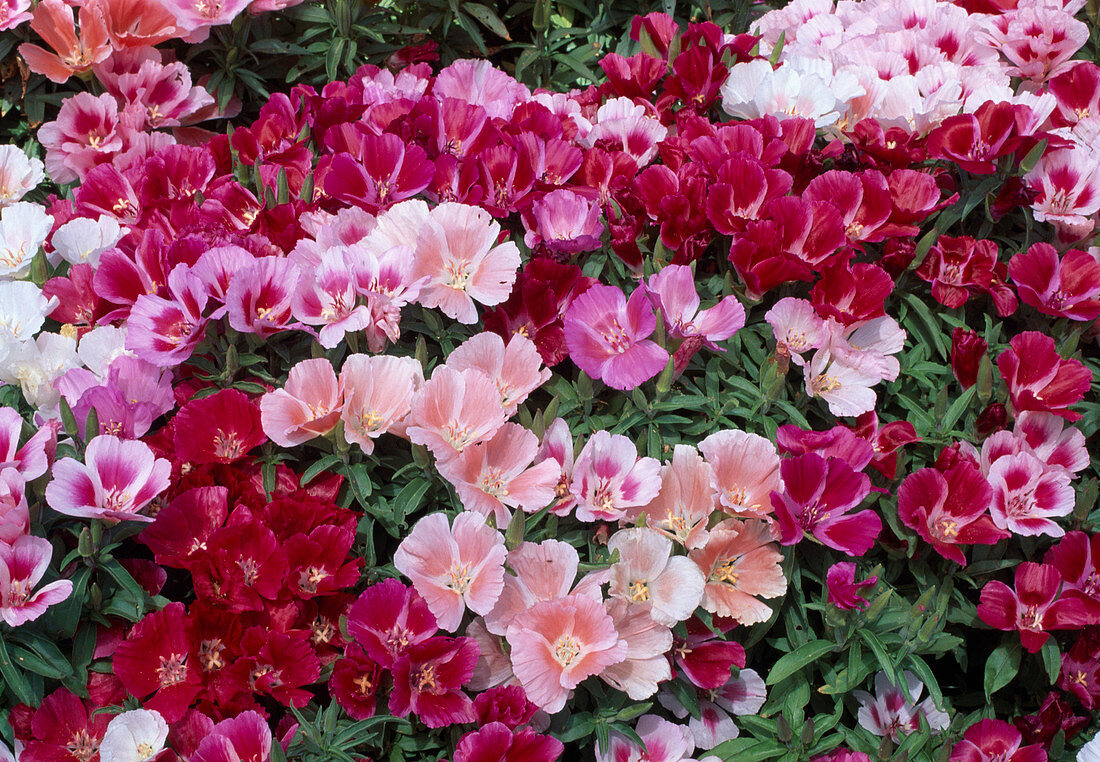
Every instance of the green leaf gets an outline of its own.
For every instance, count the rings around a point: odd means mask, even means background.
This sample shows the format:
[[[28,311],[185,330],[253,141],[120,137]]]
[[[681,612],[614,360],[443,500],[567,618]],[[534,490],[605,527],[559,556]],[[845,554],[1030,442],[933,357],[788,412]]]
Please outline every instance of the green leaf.
[[[879,665],[894,685],[899,686],[904,684],[886,646],[876,634],[869,630],[864,629],[859,631],[860,638],[869,646]]]
[[[58,651],[59,660],[55,663],[47,660],[27,649],[13,644],[10,652],[14,663],[17,667],[34,673],[50,679],[60,680],[70,674],[72,670],[67,661]]]
[[[984,687],[987,703],[992,695],[1012,682],[1019,670],[1021,655],[1021,648],[1019,642],[1014,642],[1007,645],[1001,645],[993,650],[986,662],[984,674]]]
[[[1040,653],[1050,683],[1053,684],[1059,675],[1061,664],[1061,656],[1059,646],[1057,642],[1054,638],[1050,638],[1043,646]]]
[[[332,468],[342,462],[340,456],[335,454],[330,454],[321,458],[311,465],[300,477],[300,485],[303,487],[324,472]]]
[[[834,642],[826,640],[815,640],[807,643],[786,654],[776,661],[768,675],[766,685],[774,685],[829,653],[833,652],[837,646]]]
[[[511,42],[511,37],[507,29],[502,21],[494,11],[488,7],[479,3],[466,2],[462,4],[462,10],[468,13],[472,16],[484,26],[500,37]]]
[[[0,674],[7,686],[15,696],[18,702],[33,706],[37,705],[36,697],[22,673],[13,662],[5,646],[5,638],[0,637]]]

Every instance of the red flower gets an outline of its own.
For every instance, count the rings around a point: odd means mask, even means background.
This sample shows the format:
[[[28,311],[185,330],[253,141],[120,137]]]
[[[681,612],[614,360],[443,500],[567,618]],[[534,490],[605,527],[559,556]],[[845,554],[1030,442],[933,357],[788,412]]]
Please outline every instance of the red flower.
[[[1062,583],[1061,576],[1054,566],[1023,561],[1017,568],[1015,575],[1015,591],[999,581],[991,581],[983,587],[977,612],[982,621],[996,629],[1007,631],[1018,630],[1023,646],[1030,653],[1037,653],[1049,637],[1049,629],[1077,629],[1086,625],[1088,620],[1084,605],[1075,598],[1060,598]]]
[[[1074,531],[1066,534],[1059,543],[1048,550],[1043,562],[1052,565],[1060,572],[1065,583],[1063,592],[1066,596],[1080,600],[1085,607],[1090,617],[1090,624],[1100,624],[1100,534],[1090,536],[1080,531]]]
[[[995,170],[995,160],[1016,150],[1022,140],[1016,134],[1016,106],[1006,102],[987,101],[972,114],[963,114],[947,118],[927,136],[928,153],[933,158],[950,160],[972,174],[992,174]]]
[[[244,656],[232,665],[231,672],[236,679],[244,681],[253,693],[267,694],[283,705],[302,707],[312,698],[312,694],[301,687],[316,682],[320,673],[320,664],[307,639],[268,630],[262,626],[254,626],[245,631],[241,639],[241,649]]]
[[[244,394],[236,389],[226,389],[201,399],[194,399],[184,404],[174,419],[174,433],[175,455],[178,460],[191,463],[229,463],[244,457],[249,450],[267,441],[261,425],[259,407]]]
[[[922,279],[932,284],[932,295],[938,302],[952,309],[961,307],[975,290],[989,292],[1001,317],[1012,314],[1017,307],[1016,298],[1007,287],[1002,286],[1004,275],[1001,271],[1005,267],[997,263],[997,244],[990,240],[976,240],[968,236],[956,237],[941,236],[931,248],[915,272]]]
[[[394,579],[389,579],[365,589],[348,613],[348,632],[365,650],[369,657],[387,669],[411,647],[430,639],[438,630],[437,623],[426,603],[415,590]]]
[[[880,426],[876,412],[872,410],[859,416],[851,430],[858,436],[871,444],[873,452],[869,465],[890,480],[895,479],[900,448],[904,446],[921,440],[912,424],[906,421],[893,421]],[[851,460],[846,458],[853,467],[857,468]],[[786,429],[786,425],[779,429]]]
[[[459,689],[470,680],[481,650],[473,639],[464,637],[454,638],[439,636],[412,646],[395,661],[392,669],[393,687],[389,701],[389,710],[395,716],[404,717],[413,712],[431,729],[458,723],[473,722],[476,718],[471,699]]]
[[[15,718],[17,713],[13,711],[12,723],[16,728],[16,736],[26,744],[20,759],[24,762],[96,762],[99,758],[97,750],[112,715],[103,713],[91,714],[99,705],[88,706],[67,689],[59,688],[47,696],[29,717],[29,727],[20,728]],[[30,707],[16,707],[25,710],[30,714]]]
[[[982,544],[991,545],[1010,536],[1009,532],[997,528],[988,512],[993,496],[993,490],[976,466],[963,460],[958,460],[945,469],[923,468],[909,475],[898,489],[898,505],[899,517],[906,526],[913,529],[943,557],[965,565],[966,559],[959,545]]]
[[[513,730],[529,722],[538,709],[537,705],[528,700],[522,687],[518,685],[504,685],[490,688],[478,694],[474,700],[474,710],[477,716],[477,723],[483,726],[489,723],[501,723]]]
[[[1016,284],[1021,298],[1044,314],[1082,321],[1093,320],[1100,315],[1100,262],[1087,252],[1071,248],[1060,260],[1054,247],[1045,243],[1036,243],[1023,253],[1016,254],[1009,262],[1009,275]]]
[[[894,283],[886,271],[874,264],[862,263],[851,264],[848,260],[837,257],[837,261],[823,270],[822,277],[811,290],[810,296],[816,310],[822,318],[832,317],[846,325],[868,320],[885,315],[884,302],[893,290]]]
[[[840,609],[849,610],[864,610],[870,605],[868,600],[860,594],[860,590],[873,587],[877,583],[878,577],[872,576],[856,583],[857,564],[850,562],[841,562],[832,565],[826,573],[826,582],[828,594],[828,601]]]
[[[964,389],[968,389],[976,383],[981,358],[986,354],[987,344],[976,332],[961,328],[954,328],[952,335],[951,367],[954,375]]]
[[[152,550],[157,564],[178,568],[190,568],[205,554],[210,536],[225,523],[228,506],[228,491],[224,486],[192,488],[182,493],[159,511],[153,523],[146,527],[137,538]]]
[[[115,652],[113,664],[116,675],[130,694],[141,699],[144,708],[157,711],[170,723],[181,719],[192,701],[201,690],[201,676],[199,671],[196,650],[186,626],[184,604],[173,601],[161,611],[149,614],[134,626],[124,643],[120,644]]]
[[[1046,762],[1047,754],[1039,744],[1034,744],[1021,748],[1022,740],[1021,733],[1009,723],[994,719],[983,719],[968,727],[962,739],[953,749],[950,758],[950,762]]]
[[[1048,744],[1059,731],[1063,731],[1066,739],[1073,737],[1091,722],[1090,718],[1075,715],[1067,702],[1055,691],[1051,691],[1036,714],[1017,718],[1014,723],[1028,743]]]
[[[693,617],[686,622],[687,638],[675,637],[672,651],[676,664],[692,684],[703,690],[714,690],[726,685],[730,678],[732,667],[744,668],[746,657],[744,647],[737,642],[721,640],[719,636],[697,618]]]
[[[857,473],[843,460],[831,456],[828,460],[812,453],[785,460],[781,464],[783,491],[771,493],[782,545],[794,545],[808,532],[823,544],[853,556],[861,555],[871,548],[881,529],[881,518],[870,509],[848,515],[850,510],[858,505],[870,492],[870,480],[865,474]]]
[[[555,738],[525,729],[515,733],[502,723],[493,722],[466,734],[460,740],[453,758],[454,762],[552,762],[559,759],[564,750],[563,744]]]
[[[1067,410],[1070,406],[1081,400],[1088,391],[1092,381],[1092,372],[1079,361],[1062,359],[1057,353],[1054,339],[1039,332],[1031,331],[1019,334],[1011,339],[1010,348],[997,356],[997,364],[1001,375],[1008,386],[1012,404],[1017,413],[1026,410],[1038,410],[1052,413],[1072,422],[1081,419],[1081,414]]]
[[[368,657],[364,649],[355,644],[350,644],[345,651],[345,656],[335,662],[329,682],[329,689],[337,703],[354,719],[361,720],[374,716],[377,708],[376,694],[382,678],[382,668]]]
[[[359,580],[359,571],[364,562],[362,558],[347,559],[355,539],[354,532],[336,526],[322,526],[313,530],[308,537],[302,533],[285,542],[289,569],[288,579],[290,591],[304,599],[320,595],[328,595],[353,585]]]
[[[197,594],[226,607],[231,612],[263,609],[265,601],[274,601],[283,592],[287,571],[287,559],[286,552],[270,529],[254,520],[241,521],[244,511],[238,508],[230,519],[230,525],[213,531],[207,543],[208,548],[203,560],[192,568],[195,589]]]

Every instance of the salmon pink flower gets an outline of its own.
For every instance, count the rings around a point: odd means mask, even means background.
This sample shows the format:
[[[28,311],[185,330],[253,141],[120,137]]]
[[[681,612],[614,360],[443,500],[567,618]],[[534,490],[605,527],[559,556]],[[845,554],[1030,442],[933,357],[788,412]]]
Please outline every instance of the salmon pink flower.
[[[448,354],[446,365],[460,371],[470,368],[476,368],[483,371],[494,380],[501,395],[501,403],[509,415],[514,414],[530,393],[546,382],[552,376],[549,368],[541,368],[541,359],[534,343],[527,337],[519,333],[513,334],[506,344],[498,334],[483,331],[464,342]]]
[[[654,530],[645,527],[624,529],[615,533],[608,542],[609,552],[619,551],[619,560],[611,566],[609,595],[632,603],[648,603],[649,612],[654,621],[669,627],[690,617],[698,605],[703,593],[704,579],[698,567],[686,556],[671,556],[672,541]]]
[[[672,675],[669,661],[666,655],[673,644],[673,636],[668,626],[655,622],[650,615],[648,606],[632,604],[621,599],[612,599],[605,602],[605,607],[620,637],[628,646],[623,660],[604,669],[598,677],[635,700],[642,700],[650,697],[657,692],[659,684],[671,679]]]
[[[771,492],[779,487],[780,460],[774,444],[763,437],[731,428],[713,433],[700,442],[699,448],[712,470],[712,485],[718,496],[718,502],[724,511],[734,516],[764,518],[773,511]]]
[[[865,610],[869,605],[869,601],[860,594],[861,589],[873,587],[877,581],[877,576],[872,576],[856,583],[856,564],[852,562],[838,562],[829,568],[826,575],[826,580],[829,602],[840,609],[847,610]]]
[[[649,503],[643,507],[631,509],[627,514],[628,518],[635,518],[643,513],[647,516],[646,525],[689,549],[701,547],[707,538],[707,523],[715,507],[716,490],[713,485],[713,471],[694,448],[687,445],[675,445],[671,461],[661,467],[661,485],[659,494]]]
[[[920,716],[924,717],[933,732],[940,732],[948,727],[949,716],[936,708],[931,698],[916,704],[925,686],[910,672],[906,671],[903,675],[906,685],[902,688],[894,686],[884,672],[878,672],[875,681],[875,697],[863,690],[852,693],[860,703],[858,714],[859,725],[876,736],[888,737],[896,743],[900,741],[899,733],[914,733],[920,727]]]
[[[1070,475],[1063,469],[1046,469],[1041,461],[1033,455],[1022,452],[998,458],[989,468],[988,479],[993,491],[990,513],[996,526],[1022,536],[1044,535],[1061,538],[1065,531],[1051,519],[1071,514],[1075,503],[1075,498]]]
[[[558,540],[548,539],[540,543],[522,542],[518,548],[509,552],[507,558],[507,566],[513,573],[504,575],[503,588],[492,611],[485,618],[485,625],[488,632],[502,636],[506,634],[507,627],[515,616],[538,602],[562,598],[570,594],[579,566],[579,554],[573,546]],[[591,593],[597,598],[602,599],[598,586],[583,590],[579,584],[574,592]]]
[[[439,307],[447,316],[470,325],[477,320],[475,302],[488,306],[494,306],[506,300],[516,279],[516,273],[521,263],[518,247],[510,241],[496,245],[501,226],[483,209],[456,203],[443,203],[431,211],[428,221],[418,237],[416,250],[417,276],[429,278],[419,297],[419,302],[427,307]]]
[[[565,315],[564,334],[570,357],[583,371],[617,389],[624,390],[636,387],[659,373],[669,360],[668,351],[648,339],[656,327],[656,318],[644,288],[638,287],[628,300],[617,287],[595,285],[573,300]]]
[[[344,394],[344,403],[341,414],[344,425],[344,434],[348,442],[358,444],[366,455],[374,450],[374,440],[383,434],[399,427],[411,410],[414,397],[424,383],[422,366],[417,360],[386,355],[377,357],[354,353],[346,358],[338,379]]]
[[[485,523],[485,518],[475,511],[458,514],[451,527],[444,513],[435,513],[420,519],[399,546],[394,556],[394,566],[411,580],[418,593],[423,597],[442,629],[454,632],[458,627],[467,607],[476,614],[489,614],[503,589],[505,550],[503,536]]]
[[[440,474],[454,485],[463,507],[487,517],[492,515],[497,526],[506,526],[510,518],[509,508],[520,508],[529,513],[539,510],[553,502],[559,475],[559,465],[551,458],[531,466],[537,454],[539,443],[534,434],[516,423],[504,423],[489,440],[471,445],[452,458],[437,464]]]
[[[726,519],[712,529],[705,546],[701,549],[691,551],[690,558],[699,566],[705,577],[705,586],[701,604],[704,609],[721,617],[732,618],[744,626],[768,620],[772,610],[757,597],[772,598],[785,594],[787,582],[780,567],[782,556],[773,542],[771,531],[766,522],[752,519],[746,520]]]
[[[65,4],[62,0],[42,0],[35,8],[30,26],[53,49],[52,53],[37,45],[26,43],[19,45],[19,53],[32,71],[46,76],[55,83],[63,84],[74,74],[79,74],[90,70],[92,66],[106,59],[112,51],[104,19],[99,9],[93,6],[80,7],[79,12]],[[80,33],[76,33],[75,16],[79,13]]]
[[[691,268],[683,265],[668,265],[651,277],[645,288],[654,306],[661,309],[670,335],[684,340],[699,335],[709,348],[718,349],[716,342],[727,340],[745,325],[745,309],[733,295],[724,297],[714,306],[700,311],[700,302]]]
[[[1061,358],[1057,353],[1054,339],[1040,332],[1031,331],[1018,334],[1010,340],[1010,347],[997,357],[998,370],[1008,386],[1012,404],[1016,411],[1037,410],[1052,413],[1072,422],[1080,419],[1081,415],[1068,409],[1088,392],[1092,379],[1092,372],[1079,361]]]
[[[473,722],[475,718],[472,701],[459,689],[469,682],[478,660],[479,648],[472,638],[433,637],[423,642],[410,646],[406,653],[396,660],[392,669],[393,686],[389,701],[389,710],[394,716],[403,717],[413,713],[431,729],[459,723]]]
[[[67,599],[72,591],[72,583],[67,580],[59,580],[45,585],[36,592],[32,592],[46,571],[53,554],[53,548],[49,541],[32,535],[22,535],[10,543],[0,541],[0,618],[13,628],[40,617],[51,606]]]
[[[183,405],[173,420],[175,455],[180,461],[198,464],[207,463],[230,463],[245,457],[250,450],[267,441],[261,422],[261,414],[258,406],[243,393],[234,389],[224,389],[207,397],[192,400]]]
[[[72,458],[61,459],[54,465],[52,481],[46,486],[45,496],[48,504],[57,512],[71,516],[115,522],[128,519],[152,523],[153,518],[137,513],[169,486],[171,466],[168,460],[155,457],[149,446],[140,441],[125,441],[110,435],[95,436],[88,444],[83,464]]]
[[[1009,273],[1023,300],[1045,314],[1082,321],[1093,320],[1100,315],[1100,263],[1088,252],[1072,249],[1059,258],[1056,248],[1046,243],[1035,243],[1025,252],[1014,255],[1009,263]]]
[[[513,670],[529,699],[551,715],[563,710],[571,690],[586,678],[600,673],[606,668],[623,660],[629,648],[617,633],[612,619],[599,600],[582,595],[573,594],[562,598],[542,601],[518,613],[507,627],[507,640],[510,646]]]
[[[126,640],[118,646],[113,661],[116,675],[130,694],[141,699],[144,708],[158,711],[170,723],[180,719],[201,688],[201,676],[196,666],[198,662],[197,653],[187,630],[183,603],[173,602],[160,611],[148,614],[132,628]]]
[[[1040,743],[1022,746],[1023,740],[1020,731],[1010,723],[994,719],[983,719],[970,726],[963,735],[963,739],[956,744],[951,752],[949,762],[1047,762],[1047,755]]]
[[[1061,596],[1063,585],[1061,574],[1054,566],[1024,561],[1015,569],[1015,590],[996,580],[988,582],[982,589],[977,613],[982,621],[993,628],[1004,631],[1018,630],[1024,648],[1030,653],[1037,653],[1049,638],[1051,629],[1078,629],[1089,623],[1085,605],[1077,598]]]
[[[822,544],[853,556],[862,555],[871,548],[881,529],[881,519],[871,509],[849,514],[870,492],[870,480],[865,474],[857,473],[843,460],[833,457],[826,459],[812,453],[784,460],[781,465],[782,489],[771,494],[780,533],[780,542],[785,545],[795,544],[810,533]]]
[[[656,497],[660,488],[660,463],[654,458],[639,458],[634,443],[624,435],[612,435],[604,429],[593,434],[579,454],[574,465],[571,492],[577,500],[576,517],[582,521],[612,521],[621,519],[629,508],[646,505]]]
[[[424,599],[412,588],[406,586],[396,579],[387,579],[364,590],[348,611],[348,632],[366,652],[367,656],[384,668],[390,669],[395,661],[411,646],[429,639],[437,633],[438,626]]]
[[[14,29],[33,17],[30,12],[31,4],[30,0],[4,0],[0,5],[0,31],[6,31]],[[5,148],[11,148],[19,151],[17,146],[5,146]]]
[[[414,398],[408,420],[407,435],[412,442],[426,446],[440,460],[447,460],[461,453],[468,446],[488,439],[503,425],[507,418],[496,383],[481,370],[474,368],[459,371],[444,365],[436,369]]]
[[[291,369],[285,387],[266,394],[260,400],[261,420],[264,432],[275,443],[284,447],[292,447],[328,433],[335,427],[340,418],[343,404],[342,391],[330,362],[322,357],[300,362]]]

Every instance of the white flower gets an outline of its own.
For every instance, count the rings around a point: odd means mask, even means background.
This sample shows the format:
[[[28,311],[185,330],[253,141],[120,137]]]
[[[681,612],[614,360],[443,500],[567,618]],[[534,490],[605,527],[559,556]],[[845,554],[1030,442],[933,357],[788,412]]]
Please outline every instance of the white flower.
[[[102,216],[98,220],[89,218],[76,218],[60,226],[53,235],[51,242],[55,250],[50,262],[54,264],[60,259],[76,264],[85,263],[97,267],[101,253],[112,247],[128,232],[127,228],[120,226],[117,220],[108,216]]]
[[[56,380],[67,371],[80,365],[76,350],[78,345],[74,338],[44,331],[35,340],[9,344],[10,352],[0,365],[0,380],[20,386],[27,402],[37,408],[45,417],[56,417],[56,409],[60,395],[55,386]]]
[[[42,206],[24,202],[19,202],[0,210],[0,278],[10,279],[23,277],[29,269],[33,258],[42,246],[49,234],[52,226],[52,219]]]
[[[125,349],[126,329],[110,326],[99,326],[86,333],[80,340],[78,354],[81,361],[91,372],[101,379],[106,378],[111,363],[116,359],[123,356],[135,356],[133,352]]]
[[[1079,762],[1100,762],[1100,733],[1099,733],[1080,750],[1076,759]]]
[[[99,747],[100,762],[147,762],[163,750],[168,733],[168,725],[159,712],[149,710],[139,709],[117,714],[109,723]]]
[[[0,333],[6,341],[24,341],[32,339],[42,327],[45,317],[59,304],[56,297],[48,298],[44,296],[40,288],[27,281],[0,282]]]
[[[39,159],[29,157],[15,145],[0,145],[0,207],[4,207],[18,201],[44,179],[44,165]]]

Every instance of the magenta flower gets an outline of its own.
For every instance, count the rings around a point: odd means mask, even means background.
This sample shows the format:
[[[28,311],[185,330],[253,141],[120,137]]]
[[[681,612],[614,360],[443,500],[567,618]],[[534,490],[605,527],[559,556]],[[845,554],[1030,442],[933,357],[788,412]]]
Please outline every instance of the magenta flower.
[[[850,562],[839,562],[830,567],[826,575],[829,602],[841,609],[848,610],[865,610],[869,605],[868,600],[861,595],[860,591],[865,588],[872,588],[877,582],[877,576],[872,576],[856,583],[857,564]]]
[[[950,762],[1046,762],[1047,754],[1040,743],[1023,746],[1023,739],[1019,730],[1010,723],[994,719],[983,719],[970,726],[965,732],[962,740],[956,744],[951,753]]]
[[[700,299],[695,287],[694,276],[690,267],[681,265],[669,265],[650,278],[646,289],[654,306],[661,309],[670,335],[682,339],[699,336],[710,349],[719,349],[716,342],[728,339],[744,326],[746,317],[744,308],[733,295],[726,296],[717,304],[707,309],[700,310]]]
[[[433,637],[438,631],[437,623],[426,603],[416,591],[391,578],[365,589],[348,611],[347,618],[348,632],[372,660],[387,669],[412,646]]]
[[[1051,565],[1024,561],[1015,569],[1015,590],[1000,581],[990,581],[982,589],[977,614],[983,622],[998,630],[1019,632],[1024,649],[1031,653],[1037,653],[1049,638],[1051,629],[1077,630],[1089,623],[1087,607],[1080,599],[1067,596],[1062,598],[1063,580],[1058,569]]]
[[[569,355],[581,370],[614,388],[622,390],[634,388],[661,372],[669,358],[668,351],[648,339],[656,327],[656,317],[644,288],[635,289],[628,301],[619,288],[603,285],[594,285],[572,302],[564,317],[564,336]]]
[[[533,202],[529,214],[523,214],[523,221],[527,232],[523,242],[535,252],[540,248],[548,254],[561,260],[579,252],[599,249],[604,226],[600,221],[600,205],[570,190],[557,189]]]
[[[15,627],[38,618],[51,606],[67,599],[72,592],[72,583],[65,579],[47,584],[36,592],[31,593],[46,571],[53,552],[52,544],[46,539],[30,535],[23,535],[12,543],[0,542],[0,618],[10,626]]]
[[[1026,452],[1000,457],[990,466],[987,478],[992,489],[992,500],[989,510],[996,527],[1024,536],[1046,535],[1060,538],[1066,532],[1052,519],[1069,515],[1073,510],[1075,497],[1070,474],[1060,467],[1048,468],[1036,457]]]
[[[184,264],[178,264],[168,276],[168,289],[171,300],[151,293],[139,296],[130,311],[127,323],[126,348],[152,364],[163,367],[173,367],[190,357],[198,343],[203,338],[206,321],[202,314],[208,299],[205,284]]]
[[[46,486],[45,498],[52,509],[66,515],[115,522],[128,519],[150,522],[154,519],[137,513],[170,485],[171,465],[168,460],[155,457],[148,445],[139,441],[125,441],[111,435],[100,435],[90,441],[85,452],[85,464],[68,457],[55,463],[52,481]]]
[[[475,639],[467,637],[454,638],[437,636],[410,647],[405,654],[396,660],[392,669],[393,687],[389,701],[389,710],[394,716],[403,717],[413,712],[427,727],[436,728],[458,723],[474,722],[475,718],[472,700],[459,689],[470,680],[479,657],[479,649]]]
[[[773,491],[771,496],[780,533],[780,542],[785,545],[796,544],[806,534],[811,534],[823,544],[854,556],[862,555],[871,548],[881,529],[881,519],[871,509],[848,515],[849,511],[860,503],[870,491],[870,480],[865,474],[857,473],[842,459],[831,457],[827,460],[812,452],[798,457],[785,459],[781,465],[782,491]]]

